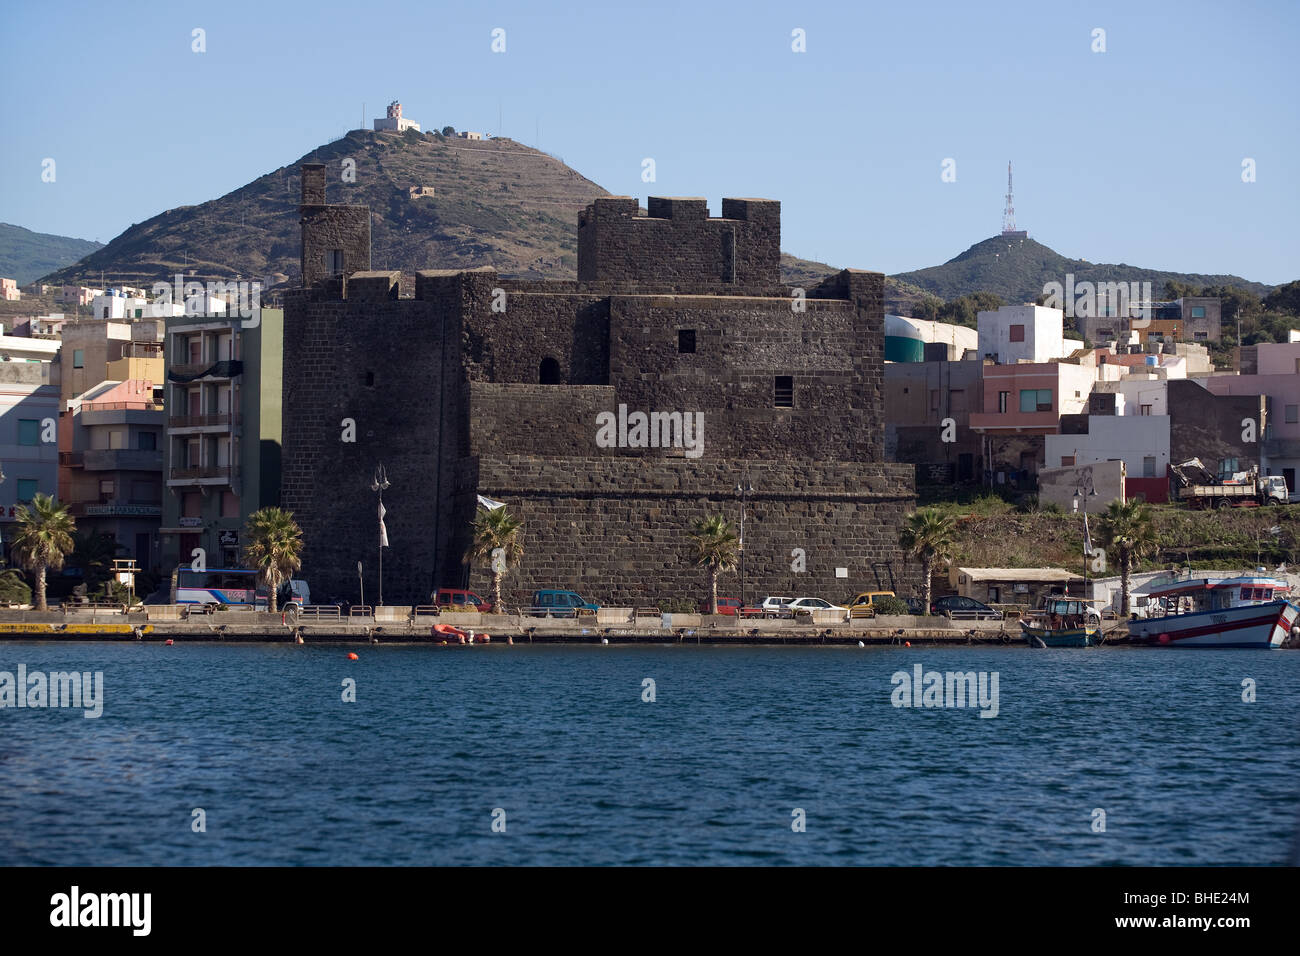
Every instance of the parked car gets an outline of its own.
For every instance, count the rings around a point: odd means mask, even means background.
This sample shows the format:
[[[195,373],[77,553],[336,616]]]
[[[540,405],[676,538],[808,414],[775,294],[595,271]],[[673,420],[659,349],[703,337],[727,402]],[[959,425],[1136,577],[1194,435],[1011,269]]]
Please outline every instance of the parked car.
[[[869,618],[874,616],[875,612],[873,603],[884,597],[892,598],[896,596],[893,591],[879,590],[877,591],[869,591],[860,593],[847,602],[850,618]]]
[[[754,617],[771,618],[788,617],[793,616],[788,607],[793,598],[777,596],[768,596],[756,605],[746,606],[740,609],[739,615],[743,617]]]
[[[739,599],[718,597],[717,602],[717,613],[721,615],[736,616],[741,608],[741,603]],[[701,601],[699,606],[701,614],[707,614],[711,613],[711,602],[708,598]]]
[[[971,598],[959,595],[951,595],[939,598],[932,602],[930,614],[947,616],[953,619],[976,620],[1003,620],[1002,612],[994,609],[983,603]]]
[[[914,597],[907,597],[905,600],[908,608],[909,614],[916,616],[921,616],[925,614],[924,602],[920,598]]]
[[[847,620],[848,608],[832,604],[820,598],[802,597],[794,600],[787,606],[789,611],[796,614],[802,611],[835,611],[842,612]]]
[[[472,607],[480,613],[491,613],[494,605],[472,591],[456,588],[439,588],[431,596],[431,603],[443,607]]]
[[[586,601],[577,593],[570,590],[537,590],[533,596],[532,606],[528,613],[533,616],[542,617],[575,617],[581,614],[593,614],[600,609],[598,605]]]

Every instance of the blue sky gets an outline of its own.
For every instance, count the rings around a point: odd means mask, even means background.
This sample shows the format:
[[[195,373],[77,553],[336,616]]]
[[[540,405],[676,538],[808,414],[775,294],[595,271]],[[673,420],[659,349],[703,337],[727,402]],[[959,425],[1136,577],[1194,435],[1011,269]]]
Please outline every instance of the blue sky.
[[[1289,2],[962,3],[618,2],[242,2],[20,3],[0,36],[0,219],[36,230],[105,241],[165,209],[215,198],[362,124],[396,97],[423,128],[477,129],[542,147],[615,194],[705,196],[717,216],[722,196],[759,196],[783,201],[783,248],[804,257],[891,273],[938,264],[1000,230],[1007,161],[1014,161],[1018,226],[1065,255],[1176,271],[1232,273],[1274,284],[1300,278],[1300,126],[1298,119],[1300,4]],[[491,30],[506,30],[506,52],[491,52]],[[206,30],[206,53],[191,52],[193,29]],[[655,159],[657,182],[640,180],[645,157]],[[56,182],[41,182],[43,159],[55,159]],[[806,53],[790,49],[795,28],[806,30]],[[956,182],[940,180],[944,159],[956,160]],[[1255,160],[1256,182],[1242,182],[1242,161]],[[1095,28],[1105,29],[1105,53],[1092,52]]]

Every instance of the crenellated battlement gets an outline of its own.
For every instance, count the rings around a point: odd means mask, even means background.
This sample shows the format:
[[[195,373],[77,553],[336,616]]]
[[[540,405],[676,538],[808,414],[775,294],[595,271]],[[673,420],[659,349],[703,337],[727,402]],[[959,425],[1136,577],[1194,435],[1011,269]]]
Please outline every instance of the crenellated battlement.
[[[723,198],[721,218],[710,218],[706,199],[697,197],[649,197],[644,212],[632,197],[606,197],[595,200],[580,213],[578,230],[579,282],[620,281],[688,288],[693,285],[712,290],[720,284],[751,288],[776,288],[780,283],[780,202],[775,200]]]

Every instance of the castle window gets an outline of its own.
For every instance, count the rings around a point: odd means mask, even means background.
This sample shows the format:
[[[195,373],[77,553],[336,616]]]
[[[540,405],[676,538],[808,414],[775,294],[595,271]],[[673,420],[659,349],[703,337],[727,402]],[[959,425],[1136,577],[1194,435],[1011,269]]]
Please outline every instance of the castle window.
[[[693,329],[682,329],[678,331],[678,351],[682,354],[693,354],[696,350],[696,331]]]
[[[340,274],[344,271],[343,254],[343,250],[339,249],[334,249],[325,251],[325,262],[326,272],[331,275],[336,275]]]
[[[374,372],[371,370],[367,370],[365,374],[365,385],[368,387],[373,387],[375,380]]]
[[[561,370],[558,361],[551,357],[547,357],[542,360],[539,369],[538,384],[547,385],[555,385],[562,384]]]
[[[793,376],[776,376],[774,382],[774,407],[793,407]]]

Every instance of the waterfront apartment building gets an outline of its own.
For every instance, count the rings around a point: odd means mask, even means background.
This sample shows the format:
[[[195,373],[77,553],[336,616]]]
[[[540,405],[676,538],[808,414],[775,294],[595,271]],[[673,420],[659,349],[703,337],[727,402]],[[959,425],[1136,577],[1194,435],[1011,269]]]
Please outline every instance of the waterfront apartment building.
[[[1260,445],[1261,469],[1265,474],[1276,474],[1284,477],[1292,494],[1298,493],[1297,474],[1300,469],[1300,342],[1262,343],[1256,347],[1257,356],[1253,374],[1208,376],[1197,381],[1217,396],[1264,396],[1266,420]]]
[[[70,401],[106,380],[124,381],[129,378],[146,379],[158,383],[162,381],[162,346],[163,320],[150,318],[132,319],[119,321],[84,319],[65,322],[62,327],[59,361],[61,368],[61,407],[66,411]],[[137,359],[137,364],[117,368],[117,374],[110,373],[109,364],[118,362],[124,358]]]
[[[162,486],[164,413],[161,358],[145,359],[126,357],[110,364],[110,372],[125,373],[134,368],[156,368],[157,378],[131,378],[101,382],[70,402],[60,430],[60,500],[68,505],[80,531],[109,534],[120,546],[118,557],[134,557],[141,568],[149,572],[157,566],[162,504]]]
[[[261,308],[245,319],[237,313],[177,316],[166,319],[167,415],[164,448],[164,485],[160,567],[164,571],[191,561],[195,548],[204,549],[207,567],[240,567],[243,525],[248,515],[266,505],[279,505],[283,311]]]
[[[38,492],[53,496],[57,494],[59,390],[58,380],[59,368],[53,361],[36,359],[0,362],[0,473],[5,477],[0,483],[0,534],[5,542],[6,554],[17,506],[31,501]]]

